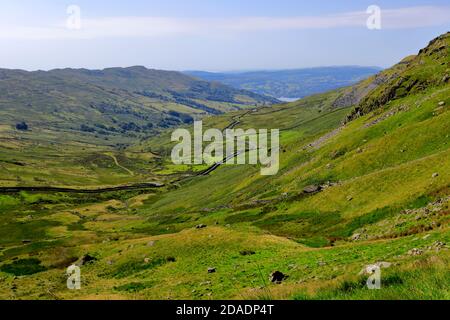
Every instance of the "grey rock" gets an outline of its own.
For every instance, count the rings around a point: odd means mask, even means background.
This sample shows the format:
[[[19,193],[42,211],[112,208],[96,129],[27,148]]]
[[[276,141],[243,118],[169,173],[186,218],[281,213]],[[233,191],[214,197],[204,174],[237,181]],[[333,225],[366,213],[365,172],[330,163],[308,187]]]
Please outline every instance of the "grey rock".
[[[95,263],[93,262],[97,261],[97,258],[89,254],[87,254],[80,258],[77,264],[77,265],[82,266],[91,263]]]
[[[421,255],[423,254],[423,250],[416,248],[414,248],[408,251],[409,256],[410,255],[415,256]]]
[[[365,266],[359,273],[359,275],[369,275],[373,274],[376,269],[379,268],[388,268],[392,266],[392,263],[384,261],[380,261],[382,262],[377,262],[373,264]]]
[[[357,233],[353,235],[351,239],[353,240],[351,241],[356,241],[360,239],[361,238],[361,234],[359,233]]]
[[[303,190],[304,192],[309,194],[311,193],[315,193],[320,191],[321,190],[321,186],[315,185],[308,185],[310,186],[306,186]]]
[[[208,268],[207,272],[208,270],[208,273],[215,273],[216,272],[216,268],[212,267]]]

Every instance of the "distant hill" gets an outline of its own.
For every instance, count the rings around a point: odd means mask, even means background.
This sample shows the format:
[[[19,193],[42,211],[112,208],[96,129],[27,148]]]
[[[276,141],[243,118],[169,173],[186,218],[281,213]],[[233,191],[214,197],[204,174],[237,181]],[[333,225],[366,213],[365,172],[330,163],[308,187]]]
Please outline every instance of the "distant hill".
[[[145,67],[136,66],[127,68],[110,68],[102,70],[72,69],[61,69],[30,72],[19,70],[0,69],[0,124],[13,126],[24,121],[31,129],[38,127],[43,128],[82,131],[101,135],[134,134],[191,122],[194,118],[239,109],[278,102],[275,98],[267,97],[243,90],[235,89],[219,83],[211,83],[203,80],[199,80],[178,72],[145,69]]]
[[[302,69],[267,71],[237,72],[223,73],[215,73],[199,71],[187,71],[186,74],[208,81],[217,81],[235,88],[248,90],[253,92],[278,98],[302,98],[309,95],[320,93],[354,84],[361,80],[379,72],[382,68],[374,67],[344,66],[339,67],[322,67]]]

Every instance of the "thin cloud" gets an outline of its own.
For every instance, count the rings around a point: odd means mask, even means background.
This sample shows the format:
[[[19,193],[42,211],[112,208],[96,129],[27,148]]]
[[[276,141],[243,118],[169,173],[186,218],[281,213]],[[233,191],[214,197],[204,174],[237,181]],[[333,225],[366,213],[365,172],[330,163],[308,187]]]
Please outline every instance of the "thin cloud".
[[[82,19],[82,28],[78,30],[71,30],[65,27],[65,22],[43,27],[9,25],[0,27],[0,39],[32,39],[36,40],[49,39],[91,39],[109,37],[158,37],[188,35],[215,35],[219,33],[254,32],[277,30],[298,30],[342,28],[346,27],[357,28],[365,28],[369,14],[364,11],[321,16],[284,17],[280,18],[266,17],[251,17],[208,19],[190,19],[163,17],[113,17],[90,19]],[[383,29],[405,29],[445,25],[450,23],[450,6],[422,6],[420,7],[412,7],[381,10],[381,21]]]

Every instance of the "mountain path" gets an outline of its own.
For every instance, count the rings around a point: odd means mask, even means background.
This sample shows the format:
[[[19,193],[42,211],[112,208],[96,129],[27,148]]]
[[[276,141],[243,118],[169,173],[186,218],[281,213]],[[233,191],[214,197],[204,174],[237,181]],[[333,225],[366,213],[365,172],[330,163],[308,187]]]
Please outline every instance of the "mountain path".
[[[117,159],[115,155],[113,154],[107,153],[107,155],[111,157],[116,165],[117,166],[122,169],[126,171],[132,176],[134,176],[134,172],[127,168],[121,165],[120,164]]]

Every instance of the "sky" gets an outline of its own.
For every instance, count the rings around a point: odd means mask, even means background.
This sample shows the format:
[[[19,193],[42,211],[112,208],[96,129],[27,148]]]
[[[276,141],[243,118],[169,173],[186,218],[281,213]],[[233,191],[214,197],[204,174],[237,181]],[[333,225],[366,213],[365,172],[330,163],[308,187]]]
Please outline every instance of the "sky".
[[[450,30],[450,2],[446,0],[369,0],[307,0],[130,0],[126,1],[112,0],[52,0],[0,0],[0,68],[35,70],[46,70],[65,67],[97,69],[138,65],[156,69],[222,71],[287,69],[337,65],[355,65],[389,67],[408,55],[414,54],[435,37]]]

